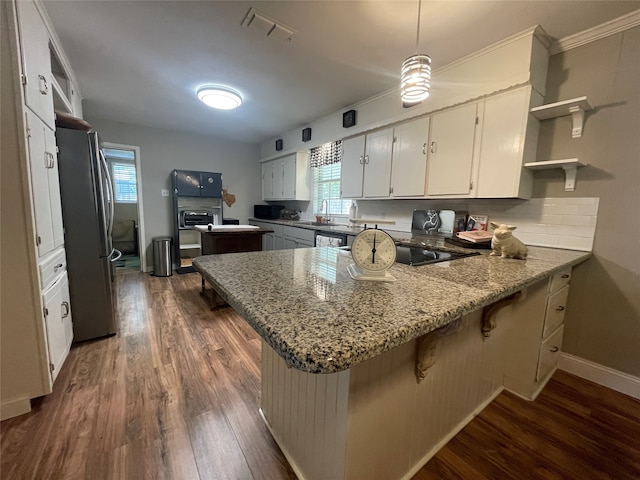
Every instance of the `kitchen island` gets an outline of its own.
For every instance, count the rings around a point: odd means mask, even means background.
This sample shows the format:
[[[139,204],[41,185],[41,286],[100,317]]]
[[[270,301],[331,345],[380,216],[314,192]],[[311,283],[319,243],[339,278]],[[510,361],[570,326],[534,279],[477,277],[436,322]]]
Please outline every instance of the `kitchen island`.
[[[206,256],[194,259],[194,266],[218,292],[263,338],[261,410],[272,433],[300,478],[313,479],[338,478],[408,478],[503,389],[507,348],[517,311],[537,311],[536,303],[521,309],[513,302],[544,302],[549,278],[590,257],[587,252],[531,247],[526,262],[482,255],[420,267],[394,265],[389,272],[398,280],[392,283],[356,282],[346,273],[351,260],[350,253],[330,248],[316,248]],[[531,381],[543,385],[551,372]]]

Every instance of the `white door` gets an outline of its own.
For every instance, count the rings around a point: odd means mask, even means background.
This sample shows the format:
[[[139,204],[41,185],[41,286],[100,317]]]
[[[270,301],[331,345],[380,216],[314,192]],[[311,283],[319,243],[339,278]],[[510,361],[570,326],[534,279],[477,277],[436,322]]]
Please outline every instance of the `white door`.
[[[263,174],[262,182],[263,196],[263,200],[268,200],[273,198],[273,162],[266,162],[262,164],[262,176]]]
[[[428,143],[429,125],[429,116],[397,126],[394,133],[396,139],[393,146],[392,175],[391,180],[392,196],[421,196],[425,195],[426,173],[426,151]]]
[[[471,191],[471,177],[476,121],[477,104],[473,103],[435,114],[431,117],[429,143],[427,174],[427,195],[466,195]]]
[[[391,166],[393,142],[393,127],[366,135],[365,156],[365,162],[363,192],[363,197],[389,197],[390,182],[391,176]]]
[[[283,198],[284,176],[284,159],[279,159],[272,162],[273,166],[273,197],[271,198],[278,200]]]
[[[282,199],[295,199],[296,193],[296,181],[297,169],[296,154],[292,154],[282,159],[283,171],[283,181],[282,192],[283,190]]]
[[[366,136],[362,135],[357,137],[344,140],[342,143],[341,180],[341,198],[357,198],[362,197],[363,185],[365,138]]]

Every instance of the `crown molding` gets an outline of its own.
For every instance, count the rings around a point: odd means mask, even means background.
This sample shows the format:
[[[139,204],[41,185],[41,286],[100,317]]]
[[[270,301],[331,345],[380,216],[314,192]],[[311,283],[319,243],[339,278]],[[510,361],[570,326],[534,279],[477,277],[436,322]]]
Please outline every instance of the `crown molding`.
[[[605,23],[570,36],[558,40],[551,45],[549,53],[552,55],[566,51],[589,43],[615,34],[640,25],[640,9],[634,11]]]

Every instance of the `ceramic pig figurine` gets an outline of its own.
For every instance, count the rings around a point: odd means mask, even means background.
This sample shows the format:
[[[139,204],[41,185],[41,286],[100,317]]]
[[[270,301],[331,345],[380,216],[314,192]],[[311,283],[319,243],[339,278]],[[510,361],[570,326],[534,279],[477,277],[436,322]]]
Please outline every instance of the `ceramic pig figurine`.
[[[512,236],[512,231],[516,229],[515,226],[503,224],[498,225],[497,223],[491,221],[490,225],[494,228],[492,241],[491,242],[492,251],[490,255],[494,256],[499,255],[503,258],[507,258],[526,259],[528,251],[527,247],[522,241]]]

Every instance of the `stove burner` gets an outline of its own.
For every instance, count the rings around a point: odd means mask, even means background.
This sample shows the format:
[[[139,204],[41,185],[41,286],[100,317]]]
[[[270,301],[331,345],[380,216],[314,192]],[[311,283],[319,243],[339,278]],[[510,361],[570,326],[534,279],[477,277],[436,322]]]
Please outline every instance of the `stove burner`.
[[[396,262],[413,266],[418,266],[457,259],[479,254],[476,252],[461,253],[453,252],[446,252],[437,250],[433,250],[414,247],[401,246],[397,246]]]

